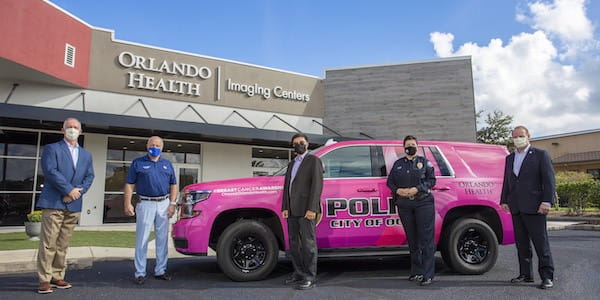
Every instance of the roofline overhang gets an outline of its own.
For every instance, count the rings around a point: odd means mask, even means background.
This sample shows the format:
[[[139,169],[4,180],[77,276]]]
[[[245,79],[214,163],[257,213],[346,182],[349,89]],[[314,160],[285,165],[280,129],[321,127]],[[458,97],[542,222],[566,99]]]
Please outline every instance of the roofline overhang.
[[[62,122],[69,117],[75,117],[81,121],[85,132],[96,133],[104,133],[108,134],[129,129],[136,130],[136,134],[159,135],[165,133],[174,137],[183,136],[187,139],[191,137],[195,140],[201,141],[224,142],[240,144],[263,145],[289,147],[291,139],[295,132],[282,131],[263,129],[182,121],[118,115],[102,113],[60,109],[14,104],[0,103],[0,117],[4,118],[21,119],[36,121]],[[306,134],[312,146],[323,145],[331,136],[307,133]]]

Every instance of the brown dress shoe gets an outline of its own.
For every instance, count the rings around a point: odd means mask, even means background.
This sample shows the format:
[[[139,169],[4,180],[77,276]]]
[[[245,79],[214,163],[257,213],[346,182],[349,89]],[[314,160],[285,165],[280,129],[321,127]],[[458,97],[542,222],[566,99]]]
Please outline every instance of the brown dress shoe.
[[[63,280],[52,280],[51,282],[51,286],[60,289],[67,289],[72,287],[72,285],[70,283]]]
[[[43,282],[39,284],[38,293],[41,294],[48,294],[53,292],[52,287],[49,282]]]

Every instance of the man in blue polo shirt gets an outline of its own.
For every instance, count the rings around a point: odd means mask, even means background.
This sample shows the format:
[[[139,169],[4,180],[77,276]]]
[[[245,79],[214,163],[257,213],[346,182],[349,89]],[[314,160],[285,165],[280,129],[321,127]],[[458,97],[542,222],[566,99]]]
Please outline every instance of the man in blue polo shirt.
[[[160,157],[164,142],[159,136],[153,136],[148,139],[147,146],[148,154],[133,160],[128,173],[124,190],[124,211],[127,216],[136,216],[136,244],[134,261],[136,270],[134,281],[138,284],[144,284],[146,276],[146,260],[149,235],[153,224],[155,229],[156,253],[156,264],[154,272],[155,278],[163,280],[171,280],[171,276],[166,271],[168,255],[168,234],[169,218],[175,213],[177,190],[177,182],[172,164],[167,160]],[[134,188],[140,200],[135,207],[135,212],[131,201]]]

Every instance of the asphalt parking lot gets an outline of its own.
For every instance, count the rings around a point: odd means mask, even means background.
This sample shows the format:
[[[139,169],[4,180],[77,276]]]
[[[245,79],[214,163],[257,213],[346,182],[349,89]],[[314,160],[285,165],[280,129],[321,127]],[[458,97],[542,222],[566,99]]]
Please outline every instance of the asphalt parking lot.
[[[27,299],[38,298],[59,299],[154,299],[162,298],[175,299],[389,299],[526,299],[530,298],[559,299],[597,299],[600,292],[600,231],[585,231],[564,230],[550,232],[551,243],[556,269],[555,288],[551,290],[542,290],[535,288],[539,281],[537,275],[535,284],[511,285],[508,280],[518,273],[515,246],[501,246],[497,264],[489,273],[475,276],[455,274],[445,266],[438,254],[436,266],[437,273],[434,284],[428,287],[422,287],[406,280],[409,272],[409,261],[407,256],[392,257],[338,259],[320,259],[319,264],[319,274],[316,288],[306,291],[297,291],[282,284],[292,268],[290,260],[282,260],[268,279],[256,282],[232,282],[220,272],[214,257],[193,257],[169,260],[169,269],[175,280],[167,282],[150,278],[142,287],[132,283],[133,266],[131,260],[100,262],[95,263],[92,269],[68,271],[67,279],[75,286],[69,290],[57,290],[51,295],[36,295],[37,282],[35,273],[4,275],[0,276],[0,299]],[[152,270],[154,262],[150,261],[148,268]]]

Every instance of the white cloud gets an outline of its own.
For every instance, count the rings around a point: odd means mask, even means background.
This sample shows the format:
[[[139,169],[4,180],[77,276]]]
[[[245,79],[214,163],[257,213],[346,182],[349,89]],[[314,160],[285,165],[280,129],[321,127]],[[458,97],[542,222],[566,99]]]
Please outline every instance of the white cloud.
[[[546,32],[558,36],[561,40],[571,42],[592,39],[594,30],[591,21],[586,17],[585,0],[557,0],[553,3],[545,3],[538,1],[528,5],[532,15],[524,20],[530,19],[533,22],[532,27]]]
[[[513,35],[507,44],[497,38],[482,46],[472,42],[464,43],[455,52],[452,44],[454,37],[451,33],[432,32],[430,38],[438,57],[471,55],[472,59],[475,93],[476,109],[488,112],[497,109],[514,116],[514,125],[522,124],[531,128],[535,136],[596,128],[600,128],[600,56],[597,46],[600,42],[593,40],[593,28],[585,13],[585,0],[557,0],[553,3],[547,4],[536,2],[528,5],[530,11],[518,14],[517,19],[532,20],[533,32],[524,32]],[[570,23],[561,29],[562,22]],[[569,57],[569,63],[565,62],[564,57]],[[568,15],[569,22],[564,21]]]
[[[430,41],[434,44],[434,48],[436,52],[440,56],[450,56],[453,51],[453,47],[452,43],[454,36],[450,33],[443,33],[435,32],[430,34]]]

